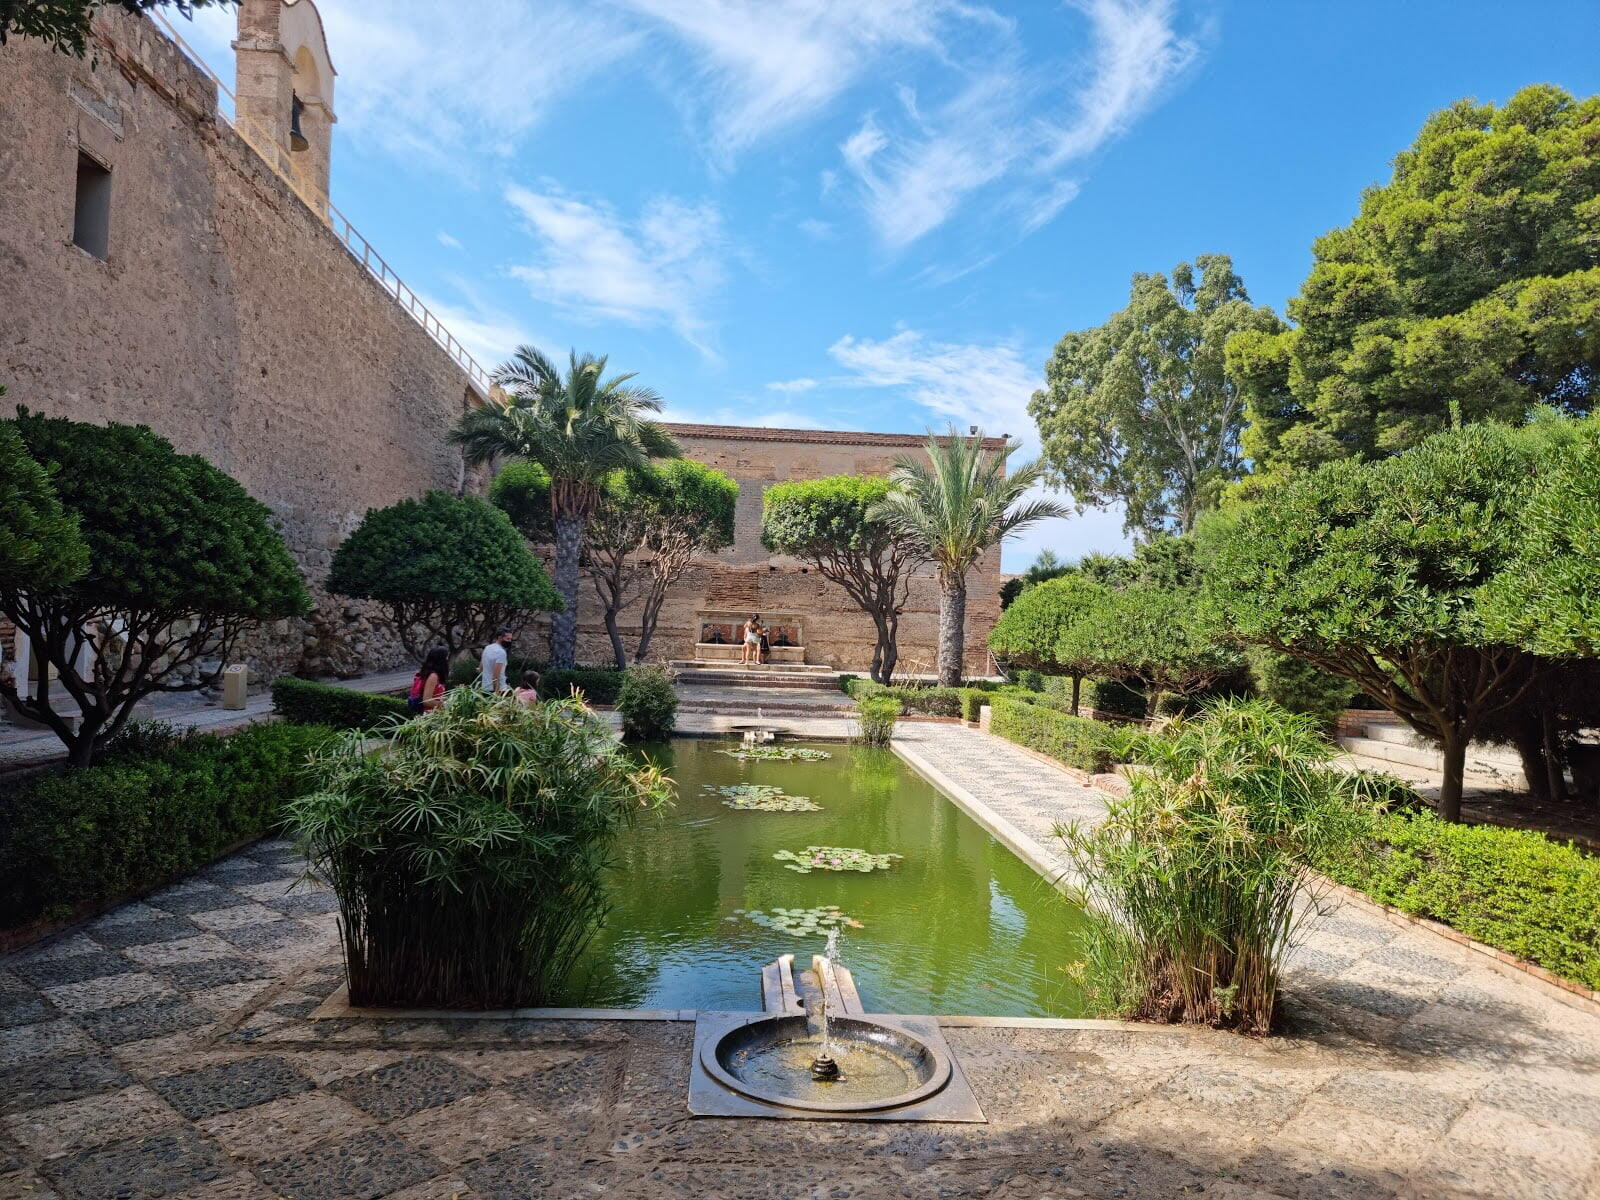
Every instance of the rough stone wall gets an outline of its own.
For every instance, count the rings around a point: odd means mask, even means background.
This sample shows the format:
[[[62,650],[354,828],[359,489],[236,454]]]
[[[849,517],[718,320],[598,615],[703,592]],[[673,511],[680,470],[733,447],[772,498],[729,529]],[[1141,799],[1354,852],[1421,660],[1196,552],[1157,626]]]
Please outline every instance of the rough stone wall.
[[[84,62],[52,52],[33,39],[16,39],[0,53],[0,377],[10,402],[73,419],[141,422],[228,472],[273,509],[319,603],[311,621],[282,623],[253,639],[248,651],[263,676],[292,669],[349,674],[398,664],[399,644],[368,607],[330,599],[318,588],[334,549],[368,508],[461,482],[461,463],[444,438],[468,400],[466,376],[276,175],[216,115],[215,88],[150,21],[107,8],[96,21],[97,42]],[[75,185],[80,149],[113,172],[109,255],[100,261],[72,243]]]
[[[778,482],[844,474],[887,475],[898,456],[920,453],[925,441],[921,436],[686,425],[671,425],[686,454],[729,474],[740,484],[734,546],[693,566],[677,584],[663,609],[650,656],[656,660],[693,658],[701,609],[729,609],[762,613],[797,612],[804,622],[807,662],[862,672],[869,668],[875,639],[872,623],[841,589],[793,558],[770,555],[760,544],[762,498],[767,488]],[[900,624],[898,670],[907,674],[936,670],[939,591],[932,568],[926,568],[914,579]],[[1000,555],[991,551],[968,575],[965,669],[971,674],[987,671],[987,637],[999,615]],[[591,587],[585,582],[581,595],[580,658],[594,662],[609,661],[611,654]],[[630,650],[637,640],[637,616],[630,610],[622,615],[623,634]]]

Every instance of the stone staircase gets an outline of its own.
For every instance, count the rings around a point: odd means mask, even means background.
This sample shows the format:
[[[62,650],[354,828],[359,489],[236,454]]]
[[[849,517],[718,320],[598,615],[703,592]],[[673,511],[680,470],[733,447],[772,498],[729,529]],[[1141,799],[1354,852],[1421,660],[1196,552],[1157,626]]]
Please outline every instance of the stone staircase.
[[[1442,755],[1436,747],[1402,724],[1373,722],[1363,726],[1359,736],[1342,736],[1337,739],[1349,766],[1365,770],[1380,771],[1417,784],[1438,784],[1442,770]],[[1520,759],[1512,748],[1478,743],[1470,747],[1466,756],[1464,784],[1472,790],[1522,790],[1525,785]]]
[[[837,693],[838,670],[830,666],[811,664],[770,664],[745,667],[735,663],[677,660],[670,664],[676,683],[683,686],[778,688]]]

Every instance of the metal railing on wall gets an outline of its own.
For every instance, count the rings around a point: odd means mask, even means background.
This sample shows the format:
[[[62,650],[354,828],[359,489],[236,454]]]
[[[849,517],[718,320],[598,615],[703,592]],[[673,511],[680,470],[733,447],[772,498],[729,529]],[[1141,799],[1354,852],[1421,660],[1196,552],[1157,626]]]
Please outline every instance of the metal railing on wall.
[[[253,151],[322,219],[363,267],[465,372],[472,386],[487,399],[491,384],[490,374],[444,325],[322,190],[313,186],[295,171],[287,150],[262,127],[239,109],[237,97],[160,11],[149,12],[189,60],[211,80],[233,109],[231,115],[218,106],[217,119],[230,126]]]

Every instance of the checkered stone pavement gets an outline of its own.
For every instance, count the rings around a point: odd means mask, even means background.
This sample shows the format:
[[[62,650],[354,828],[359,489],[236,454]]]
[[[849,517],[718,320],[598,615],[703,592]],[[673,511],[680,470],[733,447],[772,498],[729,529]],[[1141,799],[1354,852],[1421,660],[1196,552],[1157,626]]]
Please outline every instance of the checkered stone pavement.
[[[553,1200],[860,1200],[871,1197],[1043,1200],[1206,1196],[1219,1200],[1600,1200],[1600,1020],[1481,967],[1460,948],[1346,907],[1320,917],[1296,952],[1289,1034],[1267,1041],[1169,1030],[948,1028],[945,1032],[990,1119],[986,1125],[882,1125],[690,1119],[685,1106],[693,1029],[689,1023],[310,1018],[344,980],[331,896],[296,882],[302,866],[288,844],[264,841],[174,887],[0,962],[0,1200],[271,1200],[546,1198]],[[924,757],[1031,835],[1096,808],[1097,794],[984,736],[955,726],[919,725],[904,732]]]

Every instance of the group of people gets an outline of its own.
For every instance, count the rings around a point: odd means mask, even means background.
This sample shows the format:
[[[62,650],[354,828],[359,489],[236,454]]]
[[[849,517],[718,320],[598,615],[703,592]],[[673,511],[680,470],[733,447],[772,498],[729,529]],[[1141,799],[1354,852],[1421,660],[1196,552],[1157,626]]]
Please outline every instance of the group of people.
[[[485,647],[480,657],[480,667],[476,686],[492,694],[513,693],[520,702],[531,704],[538,702],[539,672],[531,667],[524,669],[514,686],[510,677],[509,662],[509,649],[515,640],[515,633],[510,627],[502,627]],[[450,663],[447,646],[439,645],[432,648],[425,657],[413,681],[408,701],[413,711],[426,712],[439,706],[447,689]]]

